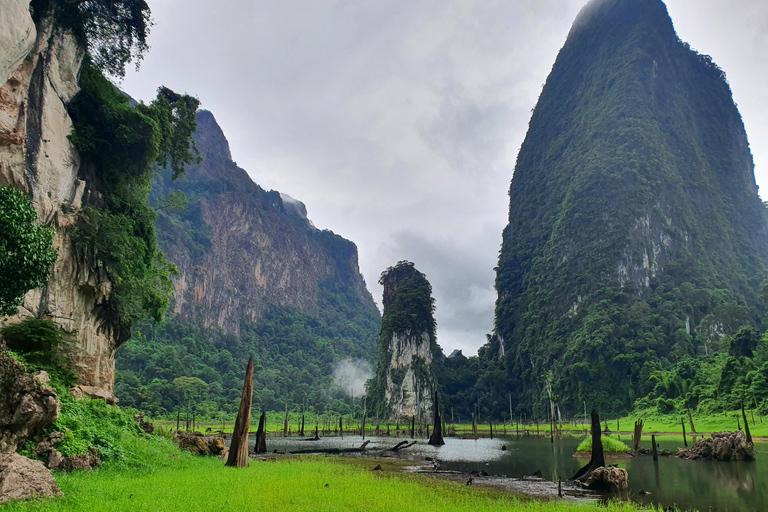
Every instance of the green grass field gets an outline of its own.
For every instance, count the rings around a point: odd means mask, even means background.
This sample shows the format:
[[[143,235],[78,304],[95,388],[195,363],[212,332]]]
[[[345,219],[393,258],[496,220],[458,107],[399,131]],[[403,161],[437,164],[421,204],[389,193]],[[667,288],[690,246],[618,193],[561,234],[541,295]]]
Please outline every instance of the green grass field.
[[[91,473],[56,474],[65,497],[7,504],[2,510],[15,511],[126,511],[131,510],[176,511],[347,511],[384,512],[417,510],[446,512],[463,511],[587,512],[591,511],[624,512],[644,510],[632,504],[617,503],[604,506],[588,503],[573,504],[560,501],[544,502],[517,498],[495,491],[473,488],[450,482],[434,480],[424,475],[406,475],[389,471],[375,473],[363,467],[328,458],[317,457],[298,460],[252,461],[250,467],[241,469],[227,468],[217,459],[180,455],[170,463],[156,469],[140,471],[111,470],[107,469]]]

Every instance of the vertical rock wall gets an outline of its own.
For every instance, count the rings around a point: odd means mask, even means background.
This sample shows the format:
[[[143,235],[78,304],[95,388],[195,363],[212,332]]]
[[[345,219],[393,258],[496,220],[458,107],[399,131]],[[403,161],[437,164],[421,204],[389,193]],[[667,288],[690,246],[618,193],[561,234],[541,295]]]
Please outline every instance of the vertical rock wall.
[[[29,193],[41,222],[56,229],[55,245],[59,255],[47,287],[30,291],[17,317],[1,320],[0,324],[19,321],[28,316],[51,319],[59,324],[76,339],[68,356],[82,384],[103,388],[112,391],[114,384],[114,341],[101,331],[96,306],[110,292],[110,283],[98,268],[89,268],[77,261],[69,234],[78,220],[78,212],[89,192],[87,183],[79,177],[80,165],[79,156],[68,140],[72,125],[66,106],[78,91],[78,76],[84,54],[82,47],[72,34],[56,28],[52,20],[46,19],[35,26],[29,12],[29,1],[0,0],[0,140],[0,185],[12,185]]]

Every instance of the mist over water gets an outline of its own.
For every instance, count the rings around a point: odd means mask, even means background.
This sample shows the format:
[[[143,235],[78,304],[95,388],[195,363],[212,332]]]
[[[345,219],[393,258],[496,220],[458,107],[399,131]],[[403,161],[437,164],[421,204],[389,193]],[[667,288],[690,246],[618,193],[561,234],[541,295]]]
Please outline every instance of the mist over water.
[[[335,363],[332,374],[334,379],[334,384],[348,395],[351,396],[359,397],[365,394],[365,382],[373,377],[372,365],[365,360],[348,358]]]

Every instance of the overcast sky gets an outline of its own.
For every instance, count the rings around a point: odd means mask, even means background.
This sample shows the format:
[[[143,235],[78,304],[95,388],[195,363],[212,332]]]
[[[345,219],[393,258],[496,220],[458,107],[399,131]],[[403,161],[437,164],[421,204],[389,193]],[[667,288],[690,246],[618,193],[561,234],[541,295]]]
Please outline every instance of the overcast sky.
[[[213,112],[230,142],[233,157],[263,188],[279,190],[305,202],[314,225],[331,230],[357,243],[362,271],[377,303],[381,303],[380,272],[402,259],[411,260],[430,279],[437,302],[438,341],[447,354],[456,348],[473,355],[493,326],[494,271],[508,210],[508,188],[517,154],[540,90],[584,0],[250,0],[149,0],[156,24],[150,37],[151,48],[138,74],[130,72],[121,86],[134,97],[150,101],[158,84],[199,97],[203,107]],[[768,188],[768,3],[763,0],[667,0],[667,5],[680,37],[702,53],[709,54],[725,70],[745,122],[755,159],[758,184]]]

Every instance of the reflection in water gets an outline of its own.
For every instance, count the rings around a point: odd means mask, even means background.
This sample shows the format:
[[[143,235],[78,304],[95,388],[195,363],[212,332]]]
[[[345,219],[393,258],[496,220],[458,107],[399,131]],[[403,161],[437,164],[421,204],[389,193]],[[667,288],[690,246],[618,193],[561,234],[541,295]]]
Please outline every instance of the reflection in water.
[[[651,456],[646,456],[606,461],[626,469],[629,474],[629,498],[642,503],[669,506],[674,504],[681,508],[715,512],[736,511],[768,511],[768,478],[757,478],[758,471],[768,474],[768,444],[759,442],[756,446],[758,460],[753,462],[711,462],[683,460],[669,457],[659,457],[659,461],[654,463]],[[503,437],[492,439],[465,440],[445,437],[446,445],[442,447],[429,447],[423,438],[418,444],[400,453],[390,455],[423,463],[425,456],[440,460],[442,468],[466,472],[483,470],[490,475],[517,477],[533,475],[539,468],[544,476],[554,481],[571,477],[587,460],[573,458],[579,440],[571,438],[556,440],[554,444],[547,439]],[[359,436],[347,436],[342,439],[335,437],[323,438],[317,442],[304,442],[296,438],[268,438],[268,449],[282,452],[313,447],[322,448],[345,448],[358,446],[363,442]],[[399,438],[368,438],[371,442],[369,449],[382,449],[394,446]],[[678,443],[657,439],[661,449],[668,449],[674,452],[678,447]],[[501,451],[501,445],[506,445],[509,450]],[[640,489],[651,494],[639,495]],[[651,446],[649,440],[644,445]]]

